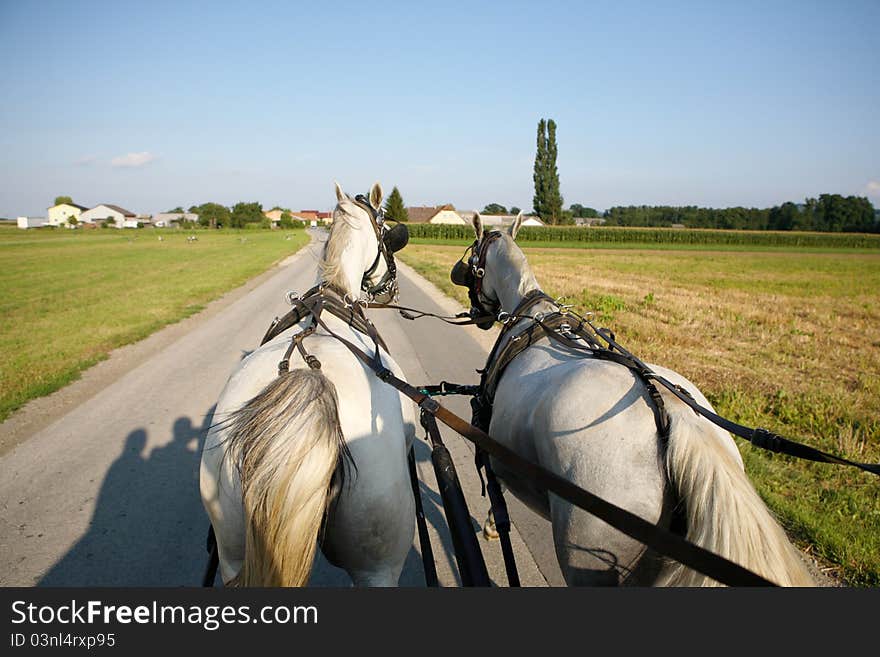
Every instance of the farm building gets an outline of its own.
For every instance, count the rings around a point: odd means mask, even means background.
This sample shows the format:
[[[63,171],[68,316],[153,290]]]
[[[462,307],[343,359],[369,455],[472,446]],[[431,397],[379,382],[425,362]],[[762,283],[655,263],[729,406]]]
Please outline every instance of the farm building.
[[[154,226],[159,227],[171,227],[175,224],[179,225],[181,221],[190,222],[198,222],[199,215],[195,213],[158,213],[153,215],[151,221]]]
[[[17,219],[17,224],[18,228],[23,229],[33,228],[42,226],[49,225],[45,217],[37,217],[19,216]]]
[[[484,226],[499,227],[509,225],[515,220],[515,215],[488,215],[480,214],[474,211],[457,210],[450,204],[439,206],[417,206],[407,208],[410,222],[417,223],[466,225],[472,224],[474,217],[479,215]],[[523,218],[523,226],[543,226],[544,224],[538,217],[529,215]]]
[[[136,228],[138,223],[138,218],[133,212],[112,204],[100,204],[88,210],[84,211],[80,214],[79,221],[87,223],[93,223],[103,221],[110,221],[118,228]]]
[[[262,214],[272,222],[273,227],[277,227],[280,221],[282,216],[285,212],[289,213],[292,220],[308,223],[315,222],[315,226],[319,220],[325,223],[332,222],[331,213],[312,210],[305,210],[297,212],[281,209],[273,209],[275,210],[264,211]]]
[[[437,206],[416,206],[407,208],[407,212],[410,222],[415,223],[448,224],[462,225],[466,222],[451,204]]]
[[[264,210],[263,215],[270,220],[274,227],[280,222],[282,214],[287,210],[278,209],[273,210],[265,211]],[[293,213],[290,214],[293,216]]]
[[[310,224],[313,222],[319,222],[327,225],[332,224],[332,212],[323,212],[315,210],[300,210],[302,211],[292,212],[293,219],[305,222]]]
[[[481,214],[480,217],[484,226],[500,227],[504,226],[508,226],[513,223],[517,215],[491,215]],[[544,226],[545,224],[541,221],[539,217],[532,215],[523,215],[522,226]]]
[[[48,220],[47,224],[53,226],[70,226],[68,219],[72,217],[79,220],[81,213],[88,208],[72,203],[62,203],[48,208]]]
[[[577,226],[587,226],[602,225],[607,221],[601,217],[575,217],[574,221]]]

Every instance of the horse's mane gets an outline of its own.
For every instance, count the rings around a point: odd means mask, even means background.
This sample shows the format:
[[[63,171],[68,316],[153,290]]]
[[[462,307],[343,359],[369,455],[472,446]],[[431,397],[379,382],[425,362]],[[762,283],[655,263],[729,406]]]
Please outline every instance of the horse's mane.
[[[356,207],[352,201],[346,199],[339,202],[333,212],[333,220],[320,264],[321,274],[321,279],[330,285],[354,294],[357,290],[348,290],[349,284],[345,278],[342,266],[344,249],[350,244],[352,231],[362,229],[356,222],[355,216],[352,211]]]

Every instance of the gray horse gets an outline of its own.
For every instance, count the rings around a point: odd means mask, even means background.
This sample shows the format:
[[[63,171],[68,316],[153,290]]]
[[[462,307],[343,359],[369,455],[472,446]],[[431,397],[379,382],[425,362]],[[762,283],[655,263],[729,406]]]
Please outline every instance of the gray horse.
[[[727,558],[781,585],[800,586],[815,585],[804,563],[745,475],[741,457],[731,435],[699,416],[665,389],[660,390],[671,421],[667,445],[661,443],[648,389],[626,366],[581,355],[545,338],[524,350],[511,362],[498,383],[489,433],[519,454],[599,496],[661,526],[679,528],[689,541]],[[558,562],[568,585],[646,585],[691,586],[718,585],[715,581],[677,563],[664,560],[639,543],[586,512],[514,475],[493,459],[493,467],[508,489],[527,505],[551,521]],[[520,215],[505,234],[487,244],[475,312],[512,312],[529,292],[540,288],[523,253],[514,241],[522,220]],[[700,405],[713,408],[696,386],[674,371],[650,364],[655,372],[686,389]],[[553,312],[556,308],[549,300],[530,309],[530,314]],[[529,323],[521,319],[507,334],[505,340],[514,339]],[[483,228],[478,215],[474,221],[478,251],[483,241]]]

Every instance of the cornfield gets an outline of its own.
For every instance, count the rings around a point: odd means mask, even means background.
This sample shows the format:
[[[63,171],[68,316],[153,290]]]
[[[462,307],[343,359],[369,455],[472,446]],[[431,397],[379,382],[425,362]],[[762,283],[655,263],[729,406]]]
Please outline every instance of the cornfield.
[[[524,227],[519,231],[517,240],[523,242],[563,243],[568,242],[591,243],[619,243],[689,245],[733,245],[779,247],[834,248],[851,248],[880,249],[880,235],[852,233],[830,233],[783,231],[753,231],[693,229],[607,227],[546,226],[542,227]],[[471,225],[421,224],[408,224],[410,235],[416,239],[472,241],[474,235]]]

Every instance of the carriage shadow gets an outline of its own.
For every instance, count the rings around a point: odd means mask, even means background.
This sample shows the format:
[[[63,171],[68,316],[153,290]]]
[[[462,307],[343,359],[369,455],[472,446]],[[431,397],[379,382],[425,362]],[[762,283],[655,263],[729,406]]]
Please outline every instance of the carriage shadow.
[[[199,493],[199,466],[201,451],[214,410],[212,405],[200,426],[195,426],[190,417],[179,417],[173,422],[171,441],[147,451],[148,429],[141,428],[131,431],[125,439],[121,453],[109,468],[99,490],[88,530],[77,542],[37,583],[41,586],[197,586],[206,561],[205,544],[207,521]]]

